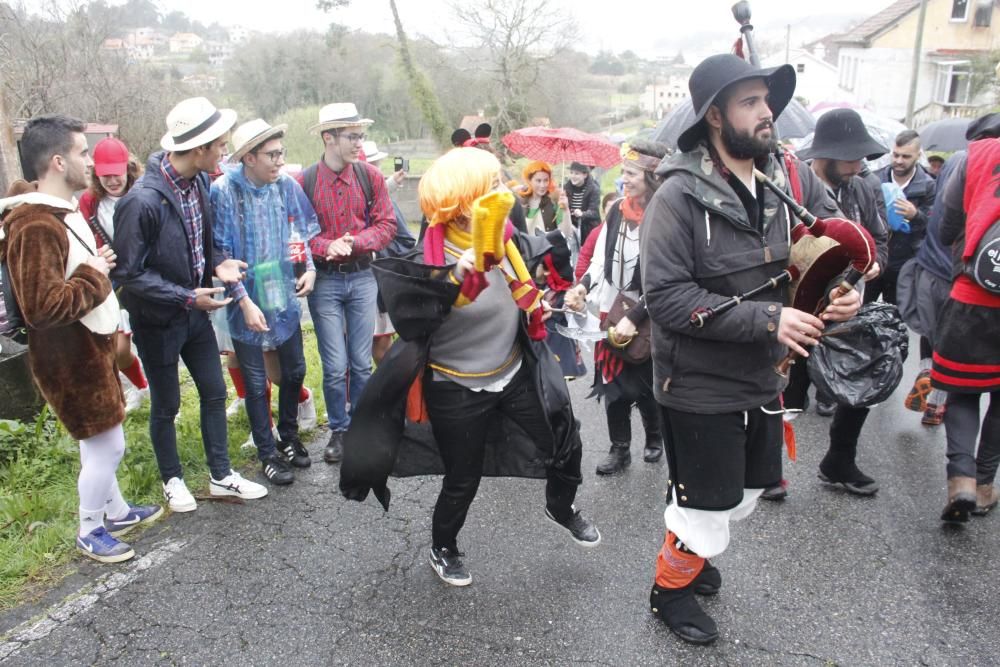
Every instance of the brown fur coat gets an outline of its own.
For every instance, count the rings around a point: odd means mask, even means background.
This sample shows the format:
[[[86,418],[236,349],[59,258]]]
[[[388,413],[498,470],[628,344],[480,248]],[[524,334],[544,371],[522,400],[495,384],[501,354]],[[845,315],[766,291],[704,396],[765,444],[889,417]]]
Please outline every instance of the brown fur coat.
[[[113,335],[96,334],[80,323],[80,319],[104,301],[113,289],[109,279],[97,270],[85,264],[78,266],[69,278],[65,278],[69,248],[67,230],[61,220],[67,211],[42,204],[25,204],[12,208],[3,215],[4,238],[0,245],[0,254],[8,264],[13,289],[28,327],[28,351],[30,367],[40,391],[71,435],[77,439],[89,438],[124,422],[124,399],[116,365]],[[35,189],[33,185],[20,181],[12,185],[8,196],[22,195]]]

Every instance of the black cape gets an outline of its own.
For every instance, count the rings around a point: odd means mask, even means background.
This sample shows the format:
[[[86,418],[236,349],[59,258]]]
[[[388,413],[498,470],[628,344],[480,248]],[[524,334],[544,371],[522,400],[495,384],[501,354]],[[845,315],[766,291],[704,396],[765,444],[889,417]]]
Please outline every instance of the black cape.
[[[371,490],[387,511],[391,496],[387,483],[389,475],[400,477],[444,473],[444,467],[429,424],[416,424],[405,420],[407,394],[418,374],[425,371],[431,335],[439,328],[458,295],[458,288],[446,279],[448,268],[421,264],[419,253],[409,259],[393,258],[375,260],[373,268],[382,298],[399,337],[370,379],[356,407],[344,441],[344,456],[341,465],[340,490],[346,498],[363,502]],[[562,469],[582,446],[578,423],[573,413],[569,391],[557,358],[543,341],[530,341],[523,324],[519,338],[524,353],[522,363],[528,365],[553,436],[550,450],[532,441],[517,423],[499,415],[488,439],[483,475],[545,478],[547,468]],[[523,235],[518,240],[527,264],[547,249]]]

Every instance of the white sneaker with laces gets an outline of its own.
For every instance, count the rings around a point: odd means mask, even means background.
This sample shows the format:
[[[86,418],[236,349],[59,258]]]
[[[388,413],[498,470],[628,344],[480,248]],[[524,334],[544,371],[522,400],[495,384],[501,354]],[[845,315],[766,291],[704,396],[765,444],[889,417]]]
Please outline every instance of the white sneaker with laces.
[[[246,500],[257,499],[268,495],[268,491],[266,487],[260,484],[244,479],[239,473],[231,470],[229,475],[228,475],[220,481],[210,477],[210,494],[213,496],[234,496]]]
[[[226,413],[227,420],[237,415],[240,411],[244,409],[244,399],[238,397],[233,400],[227,408]]]
[[[173,512],[189,512],[197,509],[197,502],[186,486],[182,478],[174,477],[169,479],[167,483],[163,484],[163,492],[168,504],[169,509]]]
[[[309,388],[305,388],[308,393],[308,398],[304,401],[300,402],[298,406],[298,424],[300,431],[307,431],[315,429],[318,423],[316,410],[313,397],[313,393]]]

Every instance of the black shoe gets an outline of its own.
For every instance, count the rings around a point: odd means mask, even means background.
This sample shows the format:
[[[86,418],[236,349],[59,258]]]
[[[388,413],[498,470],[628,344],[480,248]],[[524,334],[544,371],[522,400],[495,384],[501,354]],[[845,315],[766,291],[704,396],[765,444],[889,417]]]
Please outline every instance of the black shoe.
[[[704,596],[711,596],[717,594],[721,587],[722,583],[721,572],[706,559],[702,570],[692,583],[695,593]]]
[[[648,463],[654,463],[659,461],[663,455],[663,442],[662,437],[658,434],[647,434],[646,439],[646,443],[643,454],[643,460]]]
[[[467,586],[472,583],[472,579],[462,560],[464,554],[445,548],[430,548],[430,564],[441,579],[452,586]]]
[[[658,615],[677,636],[690,643],[702,645],[713,643],[718,637],[718,629],[715,621],[702,610],[695,597],[693,587],[689,586],[681,589],[665,589],[653,585],[650,596],[650,608],[653,613]]]
[[[596,547],[601,542],[601,536],[599,531],[595,524],[589,520],[583,517],[579,511],[572,507],[573,513],[569,519],[564,522],[558,521],[553,515],[547,507],[544,514],[550,521],[564,529],[568,530],[573,540],[578,544],[586,548]]]
[[[276,455],[262,461],[262,469],[263,473],[272,484],[279,485],[288,485],[294,482],[294,475],[283,459]]]
[[[598,475],[612,475],[621,472],[631,464],[630,443],[612,443],[611,447],[607,456],[603,462],[597,466],[596,471]]]
[[[828,453],[819,466],[818,476],[821,481],[828,484],[842,487],[850,493],[860,496],[873,496],[878,492],[879,486],[874,479],[866,475],[858,468],[853,460],[848,460],[832,457]]]
[[[816,411],[818,415],[825,417],[829,417],[833,415],[837,407],[836,403],[828,402],[817,400],[816,405]]]
[[[775,501],[783,501],[787,496],[787,482],[783,479],[780,483],[774,486],[765,488],[759,497],[764,500]]]
[[[343,443],[344,431],[335,431],[332,432],[328,443],[324,450],[323,455],[324,460],[328,463],[336,463],[342,460],[343,454]]]
[[[311,466],[311,459],[308,452],[297,437],[293,437],[278,443],[277,448],[288,463],[297,468],[307,468]]]

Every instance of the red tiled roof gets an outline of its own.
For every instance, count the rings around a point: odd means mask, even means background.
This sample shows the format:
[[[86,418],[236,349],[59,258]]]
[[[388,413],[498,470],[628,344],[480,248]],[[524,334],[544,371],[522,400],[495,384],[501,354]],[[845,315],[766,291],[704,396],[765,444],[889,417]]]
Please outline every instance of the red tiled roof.
[[[867,19],[847,33],[838,37],[835,41],[839,43],[865,43],[885,30],[891,27],[906,15],[920,6],[920,0],[897,0],[881,11]]]

